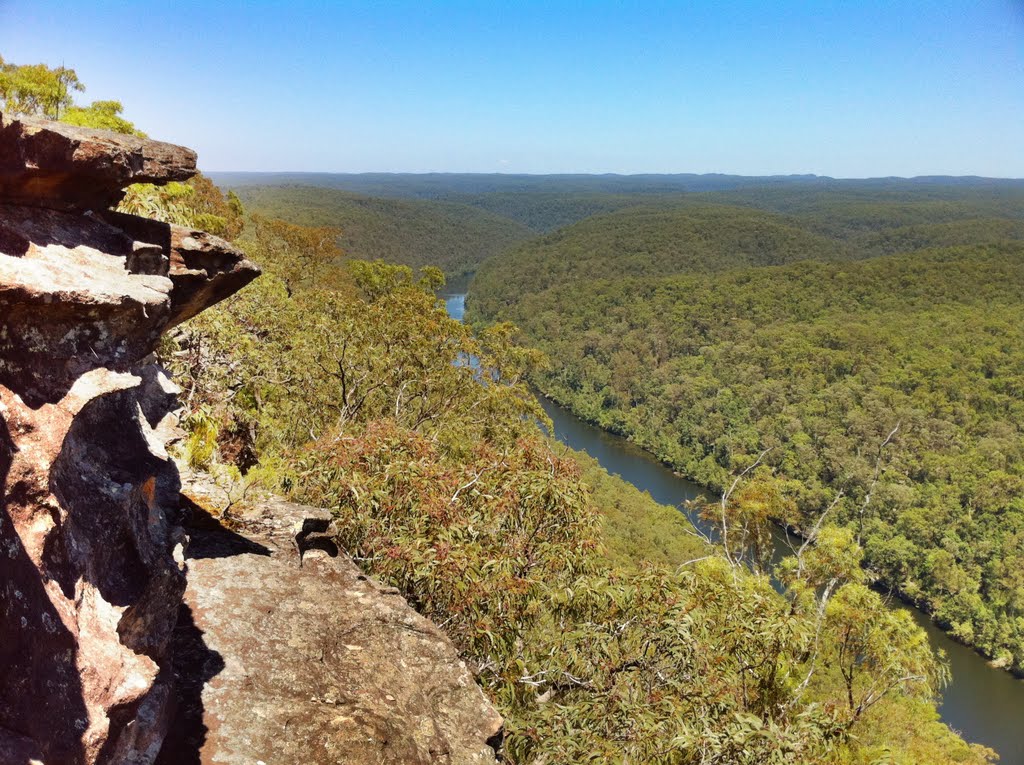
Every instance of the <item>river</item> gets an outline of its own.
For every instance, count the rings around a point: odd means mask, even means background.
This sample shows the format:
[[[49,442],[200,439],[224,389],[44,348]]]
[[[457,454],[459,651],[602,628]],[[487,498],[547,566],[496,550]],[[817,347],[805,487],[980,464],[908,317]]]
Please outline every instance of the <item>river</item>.
[[[939,710],[942,719],[969,741],[983,744],[997,751],[1001,755],[1000,765],[1024,765],[1024,682],[1004,671],[993,668],[976,652],[952,640],[920,611],[896,601],[893,606],[908,609],[928,635],[934,647],[946,652],[953,680],[944,690]],[[566,410],[543,398],[541,403],[553,423],[556,439],[574,449],[586,451],[610,473],[616,474],[663,504],[681,507],[683,502],[706,493],[701,487],[680,477],[659,461],[627,440],[584,422]],[[461,321],[464,313],[465,294],[444,295],[449,315]],[[778,538],[780,544],[784,537],[781,531]]]

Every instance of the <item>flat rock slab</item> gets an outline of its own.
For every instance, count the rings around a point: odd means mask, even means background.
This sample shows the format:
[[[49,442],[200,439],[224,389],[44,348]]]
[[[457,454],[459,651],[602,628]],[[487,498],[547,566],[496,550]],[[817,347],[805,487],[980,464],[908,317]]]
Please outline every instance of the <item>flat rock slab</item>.
[[[495,763],[494,751],[488,743],[500,736],[501,721],[450,642],[434,625],[411,609],[397,591],[365,577],[355,564],[318,535],[331,521],[324,511],[270,499],[225,526],[197,507],[192,507],[186,602],[174,641],[180,710],[158,761],[164,764],[348,763],[352,764]],[[201,497],[217,490],[194,477],[187,480],[185,494],[206,505]],[[295,532],[301,546],[315,544],[325,549],[304,550],[301,568]]]
[[[259,275],[259,269],[228,242],[203,232],[124,214],[84,215],[0,202],[0,383],[12,388],[33,404],[58,401],[81,374],[102,366],[123,372],[151,352],[163,332],[241,289]]]
[[[125,187],[133,183],[163,183],[186,180],[196,174],[196,153],[184,147],[120,133],[74,126],[50,120],[25,116],[13,117],[0,113],[0,198],[13,203],[69,210],[104,210],[117,204],[123,197]]]

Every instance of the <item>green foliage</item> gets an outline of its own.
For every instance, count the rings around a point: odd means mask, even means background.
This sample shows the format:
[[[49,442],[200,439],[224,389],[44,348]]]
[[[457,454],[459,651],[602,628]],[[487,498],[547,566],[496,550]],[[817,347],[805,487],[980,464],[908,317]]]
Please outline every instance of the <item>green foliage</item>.
[[[126,189],[126,193],[118,207],[118,211],[205,231],[229,239],[234,239],[240,235],[244,224],[244,211],[237,197],[225,199],[218,188],[202,173],[198,173],[186,183],[172,182],[162,186],[150,184],[133,184]]]
[[[988,244],[1024,240],[1024,220],[1018,220],[986,217],[975,219],[888,228],[856,237],[853,245],[873,255],[887,255],[931,248],[959,246],[983,243]]]
[[[378,576],[400,588],[422,611],[443,624],[508,716],[506,751],[513,761],[632,760],[647,762],[766,762],[780,757],[800,762],[834,761],[862,714],[898,689],[931,697],[942,675],[924,635],[903,612],[891,612],[877,595],[854,583],[840,587],[828,604],[779,598],[765,577],[753,577],[713,556],[690,571],[606,567],[594,537],[597,519],[571,462],[555,458],[534,434],[498,452],[486,443],[453,463],[433,441],[387,421],[371,424],[357,435],[335,437],[312,445],[298,464],[298,494],[303,500],[336,508],[344,547]],[[835,683],[854,703],[847,708],[803,696],[801,677],[843,666],[850,684]],[[852,650],[865,660],[843,665]]]
[[[888,585],[933,613],[936,621],[995,659],[1024,671],[1024,615],[1018,571],[1024,570],[1021,493],[1024,488],[1022,430],[1024,247],[1011,243],[944,248],[873,259],[746,267],[726,238],[707,239],[733,269],[711,274],[698,245],[688,246],[686,258],[675,259],[668,244],[649,250],[632,246],[650,227],[650,214],[630,209],[592,221],[610,241],[604,248],[576,246],[580,225],[483,266],[474,284],[469,316],[515,321],[530,343],[561,363],[535,377],[542,391],[590,421],[631,438],[701,484],[723,490],[728,475],[770,447],[766,461],[777,477],[791,482],[792,510],[770,510],[772,517],[803,528],[814,524],[821,509],[839,497],[835,520],[854,529],[865,549],[867,566]],[[1008,217],[993,225],[979,223],[979,210],[1015,212],[1013,197],[891,204],[848,201],[835,209],[778,205],[793,214],[819,216],[845,237],[836,247],[857,258],[898,246],[1019,236],[1020,222]],[[614,239],[605,224],[616,215],[624,226],[636,214],[635,228]],[[898,424],[892,442],[878,449]]]
[[[89,107],[69,106],[61,116],[61,121],[78,126],[108,130],[145,137],[145,134],[135,128],[134,124],[122,117],[123,107],[119,101],[94,101]]]
[[[242,239],[249,252],[269,273],[218,310],[204,313],[180,331],[174,358],[192,406],[205,406],[228,414],[224,432],[244,431],[254,449],[279,453],[371,420],[390,419],[413,431],[430,433],[459,450],[469,449],[475,437],[506,441],[523,429],[523,417],[543,416],[522,382],[524,365],[536,363],[536,354],[513,347],[500,325],[476,338],[464,325],[449,318],[431,290],[438,284],[436,268],[417,281],[408,267],[352,261],[338,268],[334,233],[325,229],[305,229],[278,221],[254,218],[253,237]],[[480,360],[475,368],[458,362],[468,356]]]
[[[596,519],[572,463],[554,460],[545,444],[535,436],[500,446],[487,439],[455,461],[434,441],[391,420],[373,422],[359,436],[334,436],[319,441],[298,461],[302,499],[334,508],[342,529],[340,542],[372,571],[410,595],[420,610],[444,623],[447,633],[492,676],[505,672],[530,628],[543,613],[538,602],[552,579],[580,574],[587,568]]]
[[[685,515],[677,508],[659,504],[647,494],[617,476],[609,475],[590,455],[560,446],[557,451],[570,456],[580,467],[582,481],[589,489],[594,505],[600,509],[604,546],[603,557],[621,568],[629,568],[646,563],[672,568],[711,554],[712,550],[702,541]]]
[[[190,467],[197,469],[209,468],[217,449],[218,425],[215,419],[210,416],[209,412],[199,409],[189,413],[187,420],[183,424],[188,431],[189,435],[185,445],[185,458]]]
[[[51,68],[44,64],[22,65],[7,63],[0,55],[0,110],[14,116],[22,115],[37,116],[60,120],[69,124],[85,127],[110,130],[122,133],[144,136],[133,124],[121,116],[123,109],[121,102],[114,100],[95,101],[87,107],[75,105],[73,101],[74,92],[85,92],[85,86],[79,79],[75,70],[63,66]]]
[[[241,202],[236,195],[229,191],[226,196],[221,191],[207,176],[200,172],[187,181],[186,185],[193,190],[185,202],[190,209],[191,226],[232,241],[238,238],[243,230],[245,219],[245,211]]]
[[[75,71],[64,67],[50,68],[44,64],[22,65],[7,63],[0,55],[0,110],[11,115],[30,115],[47,117],[53,119],[61,117],[62,111],[73,104],[73,92],[86,90]]]
[[[825,612],[825,626],[837,637],[828,662],[839,669],[846,690],[849,712],[858,715],[877,702],[887,692],[907,678],[912,678],[916,681],[905,686],[909,692],[918,692],[928,699],[945,681],[943,670],[936,662],[926,636],[914,623],[908,612],[883,607],[878,594],[862,584],[851,583],[839,589],[827,605]]]
[[[133,184],[126,189],[126,194],[117,208],[121,212],[183,226],[190,226],[194,221],[193,209],[189,203],[194,191],[185,183],[171,182],[163,186],[158,186],[151,184]]]
[[[339,228],[338,244],[353,259],[380,259],[417,268],[428,265],[435,266],[456,277],[472,273],[480,262],[531,236],[531,230],[510,220],[466,205],[422,200],[377,199],[324,188],[282,186],[278,187],[238,187],[240,197],[250,209],[262,215],[286,220],[293,224]]]
[[[988,219],[1019,220],[1024,217],[1024,186],[1018,181],[998,181],[991,179],[950,179],[933,182],[894,179],[890,181],[848,181],[815,186],[781,185],[752,187],[702,195],[707,201],[754,207],[802,221],[805,226],[819,234],[845,240],[867,239],[893,230],[935,227],[941,239],[920,246],[974,243],[979,240],[942,241],[951,231],[942,224],[956,223],[973,226],[973,222]],[[987,233],[981,241],[989,241]]]
[[[393,199],[434,200],[472,206],[521,223],[536,232],[545,233],[603,213],[639,205],[679,206],[680,202],[741,206],[802,218],[818,234],[846,239],[890,228],[992,218],[1021,218],[1024,211],[1024,181],[1009,179],[937,177],[933,178],[842,180],[810,176],[750,177],[713,174],[639,175],[387,174],[277,173],[219,173],[216,180],[225,187],[238,188],[256,186],[301,186],[341,190],[364,196]],[[381,252],[359,251],[363,258],[381,257]],[[933,242],[929,246],[990,241],[986,239],[969,242]]]

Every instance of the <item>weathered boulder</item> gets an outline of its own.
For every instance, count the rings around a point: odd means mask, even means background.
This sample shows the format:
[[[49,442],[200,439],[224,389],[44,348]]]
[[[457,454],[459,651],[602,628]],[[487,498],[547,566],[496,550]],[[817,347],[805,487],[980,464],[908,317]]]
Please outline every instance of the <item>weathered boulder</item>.
[[[103,218],[137,240],[136,244],[149,243],[160,251],[169,253],[170,261],[166,271],[174,286],[171,296],[171,315],[168,326],[174,326],[193,317],[209,306],[236,292],[253,278],[255,268],[251,262],[237,257],[237,250],[222,239],[208,233],[179,226],[166,224],[117,212],[107,212]]]
[[[467,765],[496,762],[493,748],[503,724],[447,638],[434,625],[411,609],[397,591],[369,579],[329,542],[330,513],[269,497],[258,500],[223,526],[202,509],[223,499],[223,493],[201,476],[185,476],[185,493],[192,497],[186,607],[174,639],[179,711],[159,765],[285,763],[368,765]]]
[[[181,233],[164,224],[105,215],[104,206],[119,198],[121,187],[131,182],[184,179],[194,172],[195,155],[189,150],[132,137],[0,115],[0,764],[152,763],[161,747],[172,709],[171,639],[185,587],[184,533],[177,521],[180,479],[164,445],[176,407],[175,388],[149,358],[162,332],[186,314],[191,315],[249,282],[259,271],[230,245],[197,232]],[[209,267],[182,270],[171,265],[196,248],[188,239],[205,241]],[[138,227],[154,233],[141,238],[131,233]]]
[[[186,180],[196,174],[196,153],[184,147],[123,134],[68,125],[48,120],[25,117],[11,118],[0,113],[0,199],[13,203],[68,210],[105,210],[123,199],[123,189],[133,183],[163,183]]]

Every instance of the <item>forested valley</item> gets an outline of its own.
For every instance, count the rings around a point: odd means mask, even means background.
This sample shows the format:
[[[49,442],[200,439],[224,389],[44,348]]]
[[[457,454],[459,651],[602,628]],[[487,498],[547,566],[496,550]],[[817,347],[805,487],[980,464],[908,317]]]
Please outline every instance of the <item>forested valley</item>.
[[[440,272],[428,269],[419,278],[407,267],[349,259],[318,230],[256,216],[251,217],[239,241],[268,272],[250,290],[186,325],[165,352],[186,384],[191,434],[184,456],[195,466],[210,471],[244,503],[246,486],[263,485],[333,510],[343,530],[338,542],[370,572],[397,587],[451,636],[506,719],[503,753],[509,762],[567,761],[712,762],[986,762],[991,752],[965,743],[938,720],[934,699],[947,677],[944,663],[906,612],[891,610],[870,586],[860,565],[862,549],[850,531],[823,524],[784,568],[785,594],[778,594],[765,568],[748,568],[757,539],[728,555],[695,535],[685,517],[603,471],[592,459],[553,444],[535,424],[545,419],[525,381],[544,363],[537,351],[512,343],[515,328],[501,323],[476,331],[448,317],[435,295]],[[775,489],[757,476],[739,492],[746,504]],[[477,368],[459,362],[468,357],[480,360]]]
[[[506,721],[501,753],[507,762],[767,763],[985,763],[994,753],[966,742],[939,721],[935,700],[948,678],[947,666],[906,611],[890,609],[875,584],[882,582],[918,600],[1008,666],[1020,663],[1020,432],[1020,295],[1019,192],[972,188],[978,199],[901,202],[825,199],[834,216],[816,207],[823,190],[785,187],[797,201],[762,192],[789,211],[767,209],[758,190],[727,202],[637,179],[642,188],[582,189],[562,195],[550,218],[536,189],[488,192],[481,203],[406,204],[310,189],[227,193],[202,176],[186,184],[134,187],[120,209],[165,221],[198,224],[235,241],[265,272],[251,287],[176,329],[158,353],[183,386],[185,440],[177,457],[222,486],[226,523],[252,491],[273,490],[334,512],[342,549],[445,629]],[[701,539],[678,509],[666,507],[548,438],[531,383],[603,427],[622,432],[722,496],[705,508],[723,538]],[[0,96],[14,113],[70,115],[80,124],[135,132],[116,103],[74,109],[67,88],[32,89],[69,73],[0,63]],[[466,273],[483,260],[468,247],[441,261],[468,232],[509,245],[481,264],[470,295],[476,326],[451,319],[436,294],[445,281],[437,262]],[[775,568],[764,553],[769,522],[795,525],[808,540]],[[368,261],[344,251],[334,209],[365,216],[350,235]],[[876,257],[905,241],[926,248],[908,255]],[[416,255],[397,255],[420,235],[427,238]],[[502,219],[487,207],[518,210],[522,220]]]
[[[823,515],[853,532],[865,549],[865,568],[875,583],[923,606],[940,624],[1008,669],[1024,669],[1024,589],[1022,408],[1024,288],[1024,195],[1019,189],[924,187],[920,190],[888,193],[767,189],[701,195],[671,209],[634,208],[585,220],[486,263],[472,286],[469,309],[477,321],[504,319],[520,325],[525,342],[544,351],[551,363],[533,378],[540,390],[586,419],[632,439],[696,481],[718,492],[763,455],[754,473],[781,497],[768,514],[797,530],[812,528]]]
[[[688,193],[655,185],[639,189],[561,189],[554,179],[550,189],[486,188],[478,194],[407,187],[384,178],[382,199],[451,200],[508,215],[534,230],[535,237],[485,261],[470,289],[469,315],[477,327],[511,320],[521,347],[541,350],[546,358],[527,375],[532,385],[585,419],[633,440],[705,487],[713,500],[748,468],[723,520],[743,547],[765,541],[750,530],[774,521],[816,538],[822,527],[842,529],[855,549],[864,549],[862,580],[877,591],[905,598],[926,609],[937,622],[1008,670],[1020,667],[1020,480],[1019,341],[1023,191],[1012,183],[921,181],[840,182],[803,179]],[[616,502],[600,501],[607,538],[630,539],[629,552],[608,551],[620,566],[643,560],[666,538],[678,538],[684,550],[661,564],[700,559],[691,533],[654,532],[650,510],[639,525],[615,527]],[[237,187],[261,211],[299,189]]]

